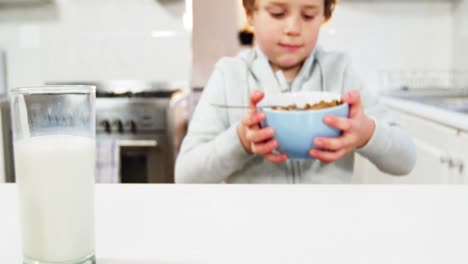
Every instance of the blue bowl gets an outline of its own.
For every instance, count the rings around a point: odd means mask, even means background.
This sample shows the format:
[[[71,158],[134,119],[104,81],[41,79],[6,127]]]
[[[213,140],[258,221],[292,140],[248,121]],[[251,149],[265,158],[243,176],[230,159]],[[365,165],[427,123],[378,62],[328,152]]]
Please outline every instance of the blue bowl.
[[[309,92],[307,93],[292,93],[269,95],[264,99],[259,107],[265,114],[266,118],[262,125],[272,127],[275,131],[274,137],[279,143],[279,152],[287,154],[290,159],[297,159],[301,160],[308,159],[314,159],[309,155],[309,151],[315,147],[313,142],[316,137],[326,137],[330,138],[340,136],[342,131],[324,124],[323,119],[326,115],[332,115],[342,117],[348,117],[349,111],[349,104],[342,104],[338,106],[317,110],[294,110],[290,111],[278,110],[274,110],[268,107],[262,107],[262,105],[276,105],[287,106],[293,104],[303,107],[306,103],[313,104],[322,100],[326,101],[330,101],[334,99],[340,100],[341,95],[337,94],[317,92]]]

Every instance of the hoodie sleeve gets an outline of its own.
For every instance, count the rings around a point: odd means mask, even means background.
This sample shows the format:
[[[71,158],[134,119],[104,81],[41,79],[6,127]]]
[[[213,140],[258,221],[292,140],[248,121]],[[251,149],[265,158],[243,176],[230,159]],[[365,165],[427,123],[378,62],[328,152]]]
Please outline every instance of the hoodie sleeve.
[[[183,141],[176,163],[175,170],[175,179],[176,183],[220,183],[224,181],[235,172],[242,169],[248,160],[254,157],[246,152],[241,143],[237,133],[237,127],[238,123],[230,124],[228,118],[227,110],[214,107],[210,103],[226,104],[226,88],[225,81],[220,63],[218,63],[204,90],[190,122],[187,134]]]
[[[359,78],[355,71],[351,68],[349,62],[345,68],[344,79],[344,88],[345,92],[352,89],[358,89],[360,93],[366,115],[374,120],[375,124],[375,130],[368,143],[360,149],[355,149],[358,153],[372,162],[380,171],[394,175],[405,175],[410,173],[415,166],[416,158],[416,149],[412,139],[400,126],[395,117],[385,107],[380,101],[377,94],[372,92],[365,87],[363,82]]]

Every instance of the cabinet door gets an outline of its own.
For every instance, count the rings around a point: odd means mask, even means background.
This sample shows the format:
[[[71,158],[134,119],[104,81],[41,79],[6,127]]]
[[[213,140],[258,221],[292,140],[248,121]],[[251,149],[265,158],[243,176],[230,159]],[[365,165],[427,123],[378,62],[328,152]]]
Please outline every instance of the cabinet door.
[[[417,150],[417,161],[414,169],[408,176],[394,176],[380,172],[373,164],[361,157],[356,158],[354,178],[356,177],[354,182],[369,183],[384,183],[407,184],[411,183],[420,184],[456,183],[460,181],[456,170],[454,170],[452,164],[454,153],[453,147],[456,143],[457,135],[457,131],[453,129],[410,114],[394,110],[392,111],[399,120],[402,128],[412,136]]]
[[[378,184],[432,184],[453,183],[456,177],[449,165],[450,158],[446,151],[433,147],[432,145],[418,139],[414,139],[418,157],[415,167],[409,175],[403,176],[395,176],[381,172],[368,160],[360,156],[356,155],[355,169],[353,177],[353,183]]]
[[[457,183],[461,182],[459,169],[456,165],[459,161],[459,153],[458,149],[460,146],[459,133],[456,129],[445,126],[424,118],[407,113],[396,111],[400,121],[402,128],[406,130],[413,138],[418,150],[418,158],[416,167],[414,171],[411,175],[416,174],[422,174],[416,176],[417,178],[424,177],[431,179],[440,178],[440,183]],[[429,164],[430,161],[435,162],[440,159],[436,164]],[[440,166],[443,169],[435,169]],[[426,168],[432,168],[432,171]]]
[[[468,184],[468,132],[462,132],[458,135],[457,140],[457,145],[458,149],[456,159],[454,162],[454,167],[453,169],[459,172],[458,183]]]
[[[421,184],[429,184],[452,183],[454,182],[454,177],[450,168],[450,156],[448,152],[437,148],[427,142],[414,138],[414,142],[417,150],[417,162],[415,167],[409,175],[403,176],[392,177],[392,182],[395,183],[406,184],[410,183]]]
[[[352,181],[353,183],[366,184],[392,184],[392,176],[389,175],[380,171],[369,161],[365,158],[357,154],[355,157],[354,171]]]
[[[457,177],[455,172],[450,165],[451,157],[446,151],[436,148],[432,145],[418,139],[414,139],[414,141],[417,153],[417,161],[414,169],[410,174],[403,176],[394,176],[380,171],[368,160],[360,156],[356,156],[355,169],[353,179],[353,183],[380,184],[440,184],[453,183],[457,182]]]
[[[456,139],[458,132],[456,129],[448,127],[420,117],[405,113],[399,112],[401,113],[397,113],[401,127],[407,132],[414,138],[419,139],[437,148],[447,150],[449,153],[452,148],[454,140]]]

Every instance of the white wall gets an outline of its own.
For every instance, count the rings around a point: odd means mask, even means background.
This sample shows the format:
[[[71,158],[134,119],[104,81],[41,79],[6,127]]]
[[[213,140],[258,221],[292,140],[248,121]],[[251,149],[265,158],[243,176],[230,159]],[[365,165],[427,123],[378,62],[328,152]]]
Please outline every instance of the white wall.
[[[468,88],[468,0],[461,0],[454,5],[454,34],[453,51],[454,49],[453,57],[455,69],[457,74],[455,77],[455,84],[459,87]]]
[[[430,83],[420,83],[421,86],[428,85],[435,85],[439,82],[443,85],[448,85],[452,77],[446,73],[452,71],[452,28],[453,24],[452,17],[452,2],[422,1],[417,2],[407,1],[391,2],[393,1],[377,2],[368,1],[360,2],[344,2],[338,6],[331,22],[322,28],[320,43],[327,49],[344,51],[349,54],[362,77],[371,88],[382,89],[389,88],[393,85],[399,85],[399,81],[393,80],[391,84],[384,76],[385,72],[403,72],[413,76],[422,72],[432,76],[427,76],[419,81],[428,80]],[[401,78],[410,78],[402,74]]]
[[[238,29],[238,13],[239,3],[233,0],[194,0],[193,3],[193,58],[193,64],[192,87],[203,87],[206,83],[213,70],[214,65],[222,56],[235,56],[239,49],[239,42],[237,38]]]
[[[377,90],[381,90],[399,87],[405,84],[415,87],[436,86],[448,87],[452,85],[454,64],[453,59],[453,13],[454,1],[448,1],[384,1],[380,2],[370,1],[355,1],[347,0],[339,4],[331,22],[322,28],[320,43],[326,49],[344,51],[350,55],[358,71],[369,86]],[[196,0],[194,4],[194,30],[193,34],[194,48],[194,82],[201,87],[206,81],[214,63],[222,56],[233,55],[238,51],[239,47],[235,38],[236,32],[243,25],[244,19],[240,4],[241,0],[227,0],[214,2],[206,0]],[[237,22],[231,21],[237,11]],[[213,23],[213,21],[223,21],[223,23]],[[217,7],[210,9],[210,4]],[[233,7],[237,3],[237,10]],[[217,10],[216,14],[211,10]]]
[[[184,30],[181,15],[185,6],[184,1],[132,0],[82,0],[78,1],[56,0],[52,4],[44,6],[0,6],[0,48],[6,49],[8,60],[8,73],[9,87],[41,84],[46,81],[132,79],[169,81],[178,80],[188,81],[190,77],[190,34]],[[160,31],[171,31],[179,33],[166,37],[158,37]]]

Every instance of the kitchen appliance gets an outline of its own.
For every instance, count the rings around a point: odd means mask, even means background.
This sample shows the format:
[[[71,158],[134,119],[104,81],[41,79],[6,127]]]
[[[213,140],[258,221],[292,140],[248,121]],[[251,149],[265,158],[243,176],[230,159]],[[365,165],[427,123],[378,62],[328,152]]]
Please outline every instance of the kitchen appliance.
[[[186,132],[188,117],[188,90],[184,82],[113,81],[83,81],[55,82],[47,82],[48,85],[74,85],[79,84],[96,86],[96,182],[101,183],[174,183],[174,166],[179,147]],[[14,171],[11,165],[6,170],[7,181],[14,181]],[[8,108],[2,111],[2,118],[8,115]],[[11,138],[6,138],[4,126],[4,142],[11,142]],[[12,154],[5,158],[12,164]]]

